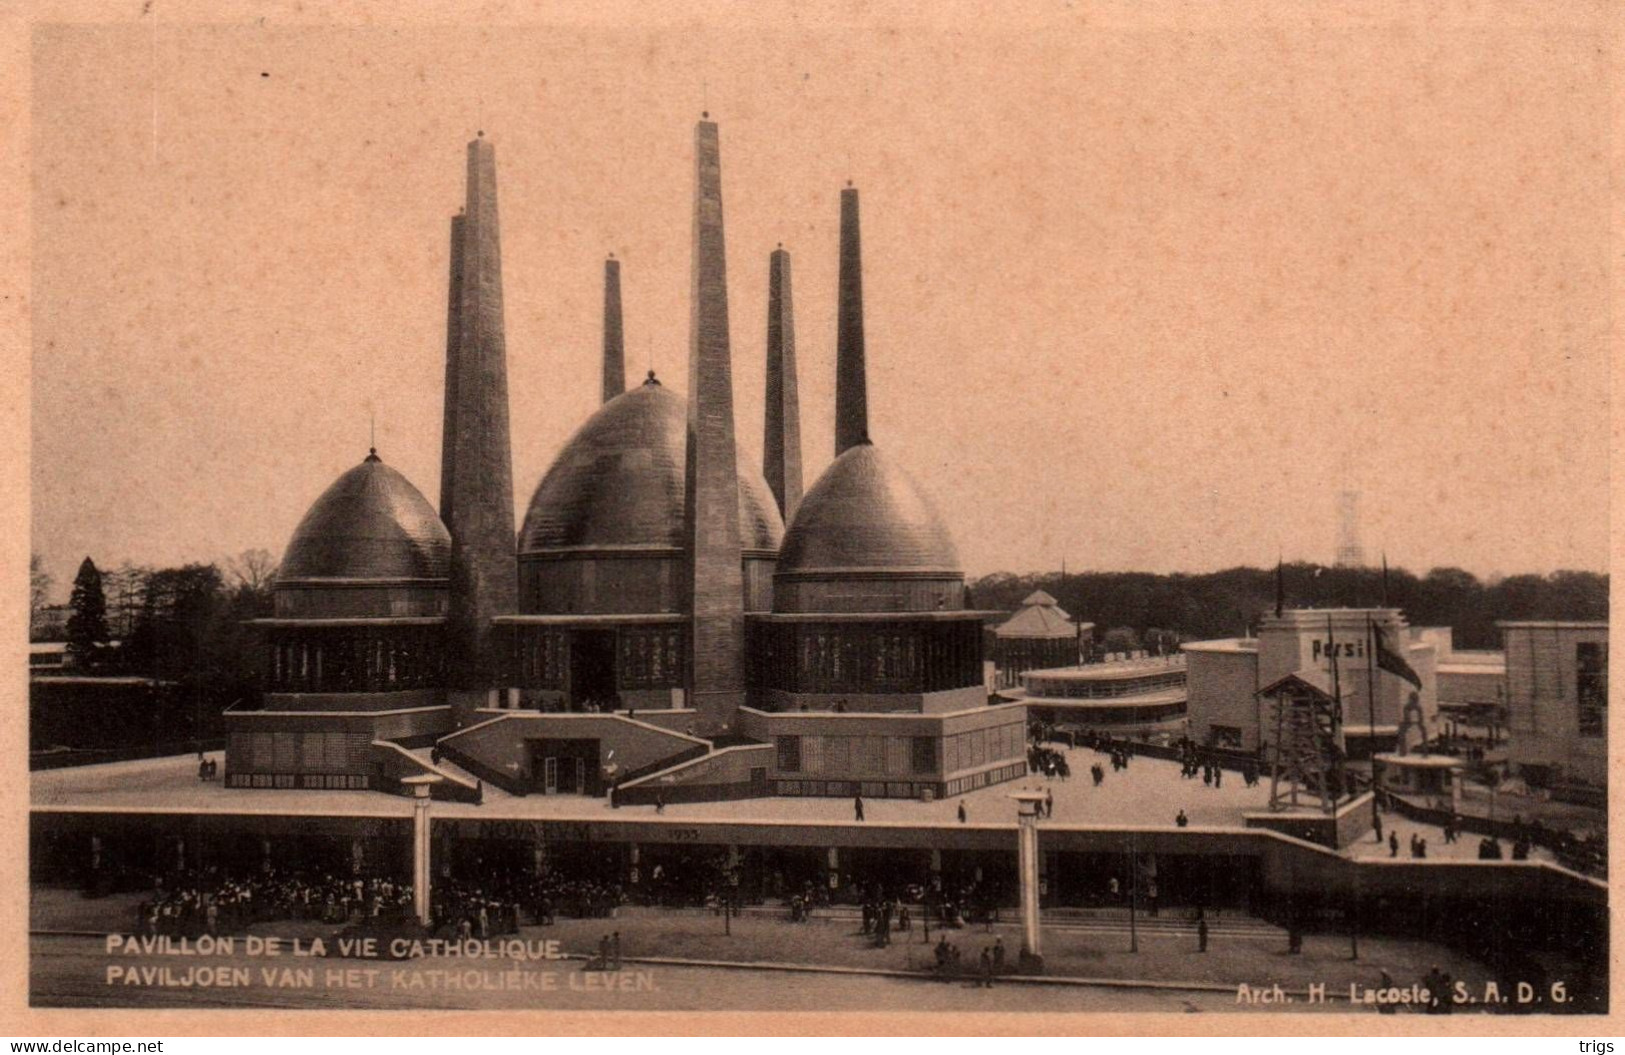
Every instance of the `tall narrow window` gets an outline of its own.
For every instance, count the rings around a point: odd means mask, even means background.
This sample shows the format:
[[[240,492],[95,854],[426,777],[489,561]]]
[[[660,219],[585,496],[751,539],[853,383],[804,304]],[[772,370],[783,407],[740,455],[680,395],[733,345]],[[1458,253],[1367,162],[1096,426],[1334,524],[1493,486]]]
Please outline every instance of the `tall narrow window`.
[[[801,772],[801,744],[800,737],[786,735],[776,737],[778,768],[784,772]]]
[[[1576,687],[1578,710],[1578,731],[1581,736],[1600,737],[1606,735],[1607,717],[1607,643],[1583,642],[1576,645]]]

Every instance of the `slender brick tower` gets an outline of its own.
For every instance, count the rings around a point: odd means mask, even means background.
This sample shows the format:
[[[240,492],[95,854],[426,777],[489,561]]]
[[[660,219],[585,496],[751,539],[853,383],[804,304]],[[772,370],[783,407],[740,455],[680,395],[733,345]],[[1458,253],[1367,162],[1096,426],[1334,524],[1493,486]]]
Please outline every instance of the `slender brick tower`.
[[[456,327],[455,347],[448,347],[448,434],[444,436],[446,473],[442,504],[452,543],[448,622],[449,640],[448,684],[455,714],[463,721],[472,707],[484,704],[487,693],[497,685],[497,661],[492,644],[491,617],[516,610],[517,586],[511,452],[494,148],[483,136],[468,144],[467,201],[461,223],[461,248],[452,254],[458,296],[451,310]]]
[[[763,465],[766,477],[786,525],[791,519],[802,497],[802,475],[798,391],[791,285],[791,257],[780,245],[770,256],[770,281],[767,331],[766,398]]]
[[[452,488],[455,445],[453,439],[456,434],[458,347],[460,339],[460,308],[462,293],[463,214],[460,210],[451,220],[445,381],[440,505],[439,511],[442,522],[448,525],[452,519]]]
[[[696,184],[694,205],[686,479],[686,538],[692,614],[688,704],[698,710],[701,734],[727,731],[744,696],[744,633],[742,557],[734,421],[718,129],[715,123],[702,119],[695,131]]]
[[[624,344],[621,297],[620,262],[612,256],[605,261],[604,289],[603,356],[602,401],[606,402],[625,392]]]
[[[837,363],[835,457],[839,456],[853,446],[868,442],[864,325],[858,191],[849,184],[841,193]]]

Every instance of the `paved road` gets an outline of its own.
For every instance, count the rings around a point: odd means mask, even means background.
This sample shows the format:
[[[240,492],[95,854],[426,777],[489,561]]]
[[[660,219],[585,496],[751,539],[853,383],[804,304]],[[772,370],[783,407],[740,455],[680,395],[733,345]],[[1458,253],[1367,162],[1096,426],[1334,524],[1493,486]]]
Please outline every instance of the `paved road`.
[[[618,976],[583,971],[579,962],[529,964],[528,973],[552,976],[549,990],[460,990],[391,987],[394,980],[430,979],[436,971],[467,971],[472,961],[427,957],[401,966],[377,961],[248,957],[108,957],[99,938],[39,935],[32,939],[30,978],[32,1004],[55,1007],[226,1007],[324,1009],[536,1009],[849,1011],[853,1010],[1106,1012],[1125,1011],[1189,1012],[1242,1010],[1228,994],[1002,984],[988,991],[967,983],[757,970],[629,965]],[[240,967],[249,970],[252,982],[245,988],[194,988],[108,984],[104,975],[110,962],[133,967],[168,967],[178,977],[197,967]],[[313,969],[314,987],[283,987],[264,984],[259,971],[268,966]],[[323,974],[330,968],[379,969],[370,986],[362,975],[354,988],[328,988]],[[488,978],[499,974],[502,961],[479,961]],[[1288,1010],[1315,1010],[1299,1003]]]

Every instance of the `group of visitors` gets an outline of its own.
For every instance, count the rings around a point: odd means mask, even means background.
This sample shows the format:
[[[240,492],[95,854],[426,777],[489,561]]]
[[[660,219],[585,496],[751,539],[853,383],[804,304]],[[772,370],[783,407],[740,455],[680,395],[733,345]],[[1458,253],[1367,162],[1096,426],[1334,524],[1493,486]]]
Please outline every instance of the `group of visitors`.
[[[1070,768],[1064,753],[1035,743],[1028,747],[1028,768],[1030,773],[1043,775],[1051,779],[1059,778],[1064,781],[1070,777]]]
[[[990,945],[984,946],[975,965],[977,988],[992,988],[996,976],[1004,972],[1006,963],[1006,950],[1001,936]],[[962,974],[964,969],[960,949],[942,937],[934,948],[935,970],[939,975],[950,977]]]
[[[892,899],[866,900],[861,907],[862,918],[861,933],[872,938],[875,948],[889,946],[893,932],[904,933],[912,931],[912,919],[907,905]]]
[[[215,780],[218,772],[218,761],[214,759],[206,759],[201,751],[198,754],[198,779],[202,782],[211,782]]]
[[[218,936],[243,932],[250,924],[281,920],[306,920],[337,925],[359,922],[363,925],[393,922],[412,916],[412,887],[384,876],[350,877],[268,869],[253,875],[234,875],[211,869],[198,873],[174,873],[158,878],[152,895],[136,907],[138,933],[176,937]]]

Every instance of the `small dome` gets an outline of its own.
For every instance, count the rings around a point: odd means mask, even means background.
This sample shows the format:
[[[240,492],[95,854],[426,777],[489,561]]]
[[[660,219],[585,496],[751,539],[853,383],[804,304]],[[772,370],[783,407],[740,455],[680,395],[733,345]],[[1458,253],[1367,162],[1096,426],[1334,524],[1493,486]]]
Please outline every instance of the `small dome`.
[[[310,508],[295,531],[280,568],[278,577],[290,580],[320,578],[361,579],[443,579],[448,577],[451,545],[450,534],[426,498],[403,475],[383,463],[375,453],[339,477]]]
[[[567,548],[679,548],[684,546],[687,400],[652,380],[605,403],[569,440],[534,492],[520,534],[520,554]],[[784,534],[782,521],[764,477],[739,455],[740,535],[745,549],[777,550]]]
[[[779,575],[846,570],[913,572],[930,571],[959,575],[958,554],[941,516],[910,475],[887,460],[871,443],[852,447],[835,460],[801,502],[780,550]]]

